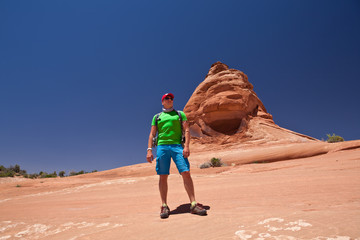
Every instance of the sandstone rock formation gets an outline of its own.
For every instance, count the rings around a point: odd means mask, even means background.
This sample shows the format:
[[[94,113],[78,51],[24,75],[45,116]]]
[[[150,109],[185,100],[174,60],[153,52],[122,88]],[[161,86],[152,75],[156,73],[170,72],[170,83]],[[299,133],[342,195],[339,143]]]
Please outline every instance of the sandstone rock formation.
[[[316,139],[281,128],[274,123],[272,115],[268,113],[264,105],[253,90],[253,85],[248,81],[248,77],[241,71],[234,69],[230,69],[227,65],[220,62],[215,62],[211,67],[205,79],[195,90],[185,107],[183,111],[187,114],[190,125],[190,133],[195,142],[207,143],[226,144],[232,144],[239,142],[256,141],[260,143],[264,143],[284,141],[289,142],[301,142],[312,141]]]

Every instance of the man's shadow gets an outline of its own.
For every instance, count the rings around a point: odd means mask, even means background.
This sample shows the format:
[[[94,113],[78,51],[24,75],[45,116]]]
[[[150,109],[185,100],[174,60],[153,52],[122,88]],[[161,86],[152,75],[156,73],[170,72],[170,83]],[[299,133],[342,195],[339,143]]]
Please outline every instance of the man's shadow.
[[[186,213],[190,213],[190,208],[191,204],[183,204],[179,206],[174,210],[170,211],[170,215],[182,214]],[[207,210],[210,210],[210,206],[203,205],[203,208]]]

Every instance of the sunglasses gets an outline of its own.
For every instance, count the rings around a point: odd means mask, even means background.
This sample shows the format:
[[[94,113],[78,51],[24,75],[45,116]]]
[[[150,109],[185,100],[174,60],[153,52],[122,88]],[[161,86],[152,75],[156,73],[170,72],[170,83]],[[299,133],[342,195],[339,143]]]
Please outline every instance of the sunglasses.
[[[173,100],[173,98],[169,97],[165,97],[165,100]]]

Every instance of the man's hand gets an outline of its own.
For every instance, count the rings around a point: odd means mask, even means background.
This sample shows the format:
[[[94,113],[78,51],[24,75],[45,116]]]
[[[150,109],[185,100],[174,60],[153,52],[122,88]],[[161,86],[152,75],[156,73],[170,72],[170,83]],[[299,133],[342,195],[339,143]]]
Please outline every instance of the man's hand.
[[[184,158],[188,158],[190,155],[190,151],[189,147],[187,147],[185,146],[183,150],[183,154]]]
[[[147,156],[146,157],[148,162],[151,163],[152,163],[152,162],[154,159],[153,155],[151,150],[148,150],[147,152]]]

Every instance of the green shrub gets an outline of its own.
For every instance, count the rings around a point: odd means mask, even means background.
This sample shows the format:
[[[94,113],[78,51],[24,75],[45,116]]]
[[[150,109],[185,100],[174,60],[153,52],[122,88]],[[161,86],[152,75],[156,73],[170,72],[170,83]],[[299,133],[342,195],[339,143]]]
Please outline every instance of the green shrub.
[[[9,177],[20,176],[24,174],[24,170],[21,170],[19,165],[16,164],[15,166],[11,166],[8,168],[7,168],[2,165],[0,167],[0,177]],[[25,172],[26,174],[26,171]]]
[[[57,174],[55,170],[54,173],[50,174],[49,174],[45,172],[41,172],[42,174],[41,173],[40,178],[56,178],[57,176]]]
[[[0,177],[14,177],[15,176],[15,172],[10,170],[11,171],[8,170],[6,171],[1,171],[0,173]]]
[[[0,177],[7,177],[22,176],[26,178],[36,179],[37,178],[56,178],[57,176],[64,177],[65,177],[65,171],[60,171],[58,175],[55,170],[53,173],[48,174],[47,172],[41,171],[37,174],[37,173],[32,174],[28,174],[26,170],[22,170],[18,164],[14,165],[16,166],[11,166],[7,168],[2,165],[0,165]],[[78,172],[72,171],[70,172],[69,176],[72,176],[89,173],[83,170]],[[97,172],[97,170],[93,170],[92,173]]]
[[[210,161],[210,162],[213,168],[214,167],[221,167],[222,165],[221,159],[219,158],[212,158]]]
[[[328,139],[327,140],[328,143],[342,142],[345,140],[340,136],[338,136],[333,133],[333,135],[327,134]]]
[[[65,175],[65,171],[60,171],[59,174],[60,177],[64,177]]]
[[[21,170],[19,165],[17,164],[14,166],[10,166],[10,170],[14,171],[16,173],[20,173],[20,169]]]
[[[74,176],[83,174],[88,173],[83,170],[82,170],[78,172],[72,171],[69,173],[69,176]]]
[[[33,179],[35,179],[39,177],[39,175],[35,173],[36,174],[28,174],[28,178]]]

